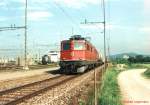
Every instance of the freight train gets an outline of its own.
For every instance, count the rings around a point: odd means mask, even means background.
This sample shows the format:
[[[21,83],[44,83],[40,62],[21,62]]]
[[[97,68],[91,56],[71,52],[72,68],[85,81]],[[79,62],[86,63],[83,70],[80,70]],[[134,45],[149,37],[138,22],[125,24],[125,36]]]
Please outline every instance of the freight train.
[[[95,67],[103,64],[102,58],[100,57],[98,52],[94,46],[85,38],[80,35],[75,35],[73,36],[67,40],[65,40],[61,41],[61,45],[60,58],[60,63],[59,61],[60,68],[60,72],[65,73],[83,73],[88,70]]]

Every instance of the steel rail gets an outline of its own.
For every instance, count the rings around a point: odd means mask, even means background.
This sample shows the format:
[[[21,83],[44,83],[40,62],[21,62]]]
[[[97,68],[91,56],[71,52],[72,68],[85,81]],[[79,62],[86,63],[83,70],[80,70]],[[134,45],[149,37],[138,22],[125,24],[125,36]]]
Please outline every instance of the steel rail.
[[[59,76],[52,78],[41,81],[36,82],[29,84],[28,84],[21,86],[6,90],[0,92],[0,105],[15,105],[19,103],[23,102],[23,101],[33,97],[39,94],[49,90],[64,83],[73,79],[77,77],[76,75],[66,76],[68,75],[63,75]],[[47,84],[51,82],[49,81],[51,81],[54,80],[55,82],[56,83],[49,84]]]

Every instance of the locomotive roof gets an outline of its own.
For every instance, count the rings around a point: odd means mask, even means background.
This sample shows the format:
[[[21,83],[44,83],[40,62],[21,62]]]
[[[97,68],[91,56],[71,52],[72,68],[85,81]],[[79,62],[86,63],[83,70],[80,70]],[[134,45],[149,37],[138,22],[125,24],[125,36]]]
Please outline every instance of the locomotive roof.
[[[85,38],[80,35],[73,35],[75,36],[71,36],[70,40],[85,40]]]
[[[90,44],[94,47],[90,41],[89,41],[85,38],[80,35],[74,35],[70,37],[69,40],[63,40],[63,42],[68,41],[76,40],[76,41],[80,40],[79,41],[81,40],[86,42]]]
[[[89,41],[85,38],[80,35],[73,35],[75,36],[70,36],[72,37],[68,40],[84,40],[88,42],[89,43],[91,42]]]
[[[61,42],[73,41],[84,41],[91,45],[94,49],[96,49],[97,53],[98,52],[96,48],[91,42],[87,40],[85,39],[87,38],[82,38],[78,39],[74,38],[75,39],[71,38],[68,40],[64,40]]]

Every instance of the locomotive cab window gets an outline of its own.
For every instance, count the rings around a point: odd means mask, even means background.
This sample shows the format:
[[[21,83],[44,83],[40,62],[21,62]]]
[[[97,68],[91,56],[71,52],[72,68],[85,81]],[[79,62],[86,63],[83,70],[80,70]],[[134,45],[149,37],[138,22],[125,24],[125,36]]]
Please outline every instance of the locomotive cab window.
[[[70,50],[70,46],[71,47],[69,42],[64,42],[62,46],[62,50]]]
[[[74,42],[74,50],[85,50],[85,44],[81,42]]]

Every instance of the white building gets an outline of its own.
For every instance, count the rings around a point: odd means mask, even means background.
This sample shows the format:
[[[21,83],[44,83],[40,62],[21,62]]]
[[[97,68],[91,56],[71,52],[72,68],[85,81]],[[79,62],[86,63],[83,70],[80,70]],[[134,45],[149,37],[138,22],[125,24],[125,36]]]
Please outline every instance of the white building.
[[[123,59],[128,59],[130,57],[127,55],[123,55]]]
[[[48,55],[50,58],[50,62],[59,62],[60,60],[60,52],[58,51],[50,51],[48,54]]]

